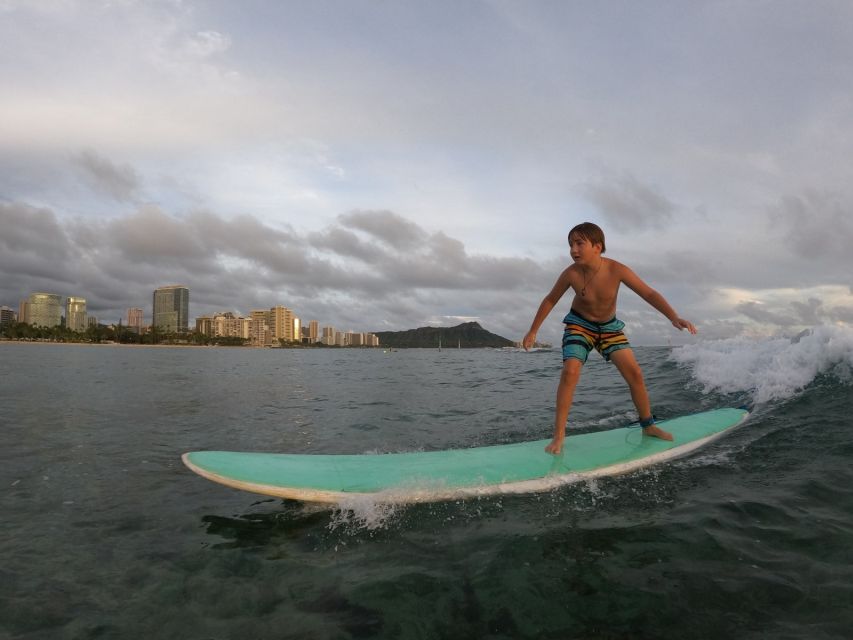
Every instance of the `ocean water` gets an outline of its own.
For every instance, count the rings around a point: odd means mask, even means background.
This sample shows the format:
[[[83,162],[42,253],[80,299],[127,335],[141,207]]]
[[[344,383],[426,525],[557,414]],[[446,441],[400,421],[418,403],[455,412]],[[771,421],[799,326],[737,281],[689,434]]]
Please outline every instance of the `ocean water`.
[[[562,487],[553,492],[404,507],[362,501],[331,509],[242,493],[207,481],[184,469],[179,456],[187,450],[208,449],[341,453],[429,450],[512,442],[549,436],[560,353],[477,350],[283,350],[0,344],[0,639],[148,638],[204,639],[423,638],[852,638],[853,623],[853,330],[818,326],[796,339],[701,341],[687,347],[636,349],[659,419],[720,406],[750,405],[754,413],[746,424],[691,456],[629,475]],[[570,420],[570,433],[617,427],[636,419],[626,388],[613,368],[596,357],[585,368]]]

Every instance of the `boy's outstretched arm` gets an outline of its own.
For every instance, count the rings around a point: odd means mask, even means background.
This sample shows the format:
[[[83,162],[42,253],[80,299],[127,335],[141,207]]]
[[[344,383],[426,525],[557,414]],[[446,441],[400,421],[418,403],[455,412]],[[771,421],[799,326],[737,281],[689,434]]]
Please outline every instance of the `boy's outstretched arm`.
[[[669,320],[673,326],[680,330],[686,329],[690,333],[695,335],[697,331],[694,325],[689,321],[678,316],[677,313],[660,293],[653,289],[643,281],[632,271],[623,265],[625,272],[622,277],[622,281],[632,290],[650,305],[657,310]]]
[[[537,332],[541,325],[562,296],[569,289],[569,276],[567,268],[560,276],[552,289],[545,297],[540,304],[535,316],[527,333],[523,339],[522,344],[525,350],[529,350],[535,343]]]
[[[538,330],[544,320],[548,315],[555,305],[555,303],[550,301],[547,296],[541,303],[538,309],[530,328],[527,333],[523,338],[522,345],[525,350],[532,348],[535,343]]]

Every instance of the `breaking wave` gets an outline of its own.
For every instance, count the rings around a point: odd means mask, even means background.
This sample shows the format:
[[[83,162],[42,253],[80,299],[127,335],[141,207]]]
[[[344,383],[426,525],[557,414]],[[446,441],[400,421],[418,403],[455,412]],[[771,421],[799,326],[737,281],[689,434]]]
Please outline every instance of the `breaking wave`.
[[[759,339],[739,338],[702,342],[675,348],[670,357],[680,365],[689,367],[695,380],[702,386],[705,393],[717,392],[725,394],[748,393],[756,404],[789,399],[798,395],[821,375],[831,376],[847,386],[853,381],[853,328],[845,326],[817,326],[791,338],[780,337]]]

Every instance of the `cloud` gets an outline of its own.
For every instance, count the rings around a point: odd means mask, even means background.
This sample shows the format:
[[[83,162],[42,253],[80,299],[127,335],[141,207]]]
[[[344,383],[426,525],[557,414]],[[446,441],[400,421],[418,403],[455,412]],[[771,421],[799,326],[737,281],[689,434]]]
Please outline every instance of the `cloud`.
[[[531,282],[541,279],[541,267],[530,259],[489,255],[470,255],[462,242],[439,231],[433,233],[391,211],[363,211],[342,215],[323,232],[299,233],[289,228],[277,228],[249,215],[226,218],[209,211],[199,211],[183,216],[172,215],[153,205],[145,205],[128,214],[105,221],[77,218],[59,220],[50,210],[17,204],[0,206],[0,223],[14,232],[2,235],[3,257],[0,266],[8,275],[0,289],[4,304],[14,304],[34,290],[34,282],[50,281],[59,294],[85,297],[93,314],[119,317],[128,306],[146,306],[154,287],[177,282],[190,286],[193,311],[196,315],[223,307],[243,311],[285,303],[299,313],[324,312],[351,323],[357,320],[407,329],[437,315],[467,316],[505,307],[509,291],[524,295]],[[489,303],[492,298],[501,298],[501,304]],[[387,315],[380,317],[376,309],[383,309]]]
[[[54,213],[47,209],[34,207],[24,204],[7,204],[0,202],[0,245],[4,250],[4,255],[28,252],[46,260],[67,258],[69,253],[68,240],[64,230]]]
[[[207,253],[202,239],[193,233],[191,227],[186,222],[168,215],[155,206],[146,206],[127,216],[111,221],[106,228],[106,247],[111,247],[118,252],[122,260],[135,264],[148,264],[157,265],[164,269],[174,264],[190,264],[216,256]]]
[[[250,215],[227,217],[204,209],[179,216],[152,205],[144,205],[127,214],[104,220],[79,217],[61,219],[48,209],[17,203],[0,205],[0,225],[9,232],[0,235],[0,303],[12,306],[37,289],[87,298],[90,312],[104,321],[117,321],[129,306],[149,309],[151,292],[158,285],[181,283],[190,287],[192,316],[223,310],[241,312],[283,304],[295,310],[300,317],[357,330],[405,329],[461,317],[477,317],[488,328],[508,337],[518,337],[529,324],[534,310],[564,262],[470,252],[462,241],[442,231],[433,231],[389,210],[351,212],[338,217],[319,232],[302,232],[287,226],[277,226]],[[705,338],[728,336],[763,326],[771,331],[788,332],[826,322],[849,322],[853,316],[853,298],[848,285],[820,288],[805,294],[795,290],[739,291],[713,301],[713,278],[698,289],[691,285],[660,287],[672,304],[699,324]],[[619,313],[630,323],[632,339],[639,343],[665,344],[668,336],[677,341],[666,321],[629,292],[622,292]],[[555,315],[541,331],[542,338],[557,343],[560,318]],[[662,263],[660,277],[688,261],[682,254]]]
[[[830,319],[835,322],[839,322],[849,324],[853,324],[853,305],[848,306],[840,306],[832,307],[828,312]]]
[[[654,187],[643,183],[630,173],[626,172],[620,175],[612,175],[602,179],[588,182],[579,188],[581,195],[589,202],[611,223],[627,229],[640,230],[648,228],[662,228],[673,216],[677,207]]]
[[[187,38],[182,49],[189,55],[198,58],[206,58],[213,55],[227,51],[231,45],[231,38],[228,36],[216,31],[200,31],[195,34]]]
[[[73,161],[89,184],[97,191],[122,202],[132,201],[136,192],[139,188],[139,178],[134,168],[128,164],[119,165],[114,163],[93,151],[88,150],[74,156]]]
[[[835,286],[818,288],[815,295],[804,296],[796,290],[768,291],[762,295],[763,300],[745,300],[735,305],[734,310],[756,323],[788,334],[792,330],[839,322],[848,323],[853,319],[853,296],[843,287]]]
[[[801,194],[784,196],[771,209],[771,220],[774,225],[778,225],[789,248],[799,256],[811,260],[822,260],[841,261],[847,268],[848,275],[853,266],[853,253],[850,249],[853,245],[853,202],[845,201],[841,195],[814,189],[808,189]]]
[[[774,325],[784,327],[789,327],[794,325],[795,321],[788,315],[768,309],[766,306],[759,302],[752,301],[742,303],[734,307],[736,311],[759,323]]]
[[[363,231],[391,247],[399,249],[405,249],[425,240],[427,235],[424,230],[417,225],[390,211],[355,211],[339,217],[340,223],[349,228]]]
[[[801,324],[810,325],[814,325],[820,323],[825,315],[823,312],[823,302],[816,298],[809,298],[806,302],[796,301],[792,301],[791,304],[795,314]]]
[[[48,1],[0,1],[0,200],[9,223],[0,228],[0,291],[8,305],[35,288],[76,289],[106,313],[130,301],[146,308],[152,286],[179,281],[191,285],[194,312],[206,305],[244,310],[280,302],[310,314],[361,324],[366,317],[408,328],[431,318],[477,316],[522,331],[565,260],[565,232],[578,221],[602,218],[613,258],[624,260],[691,320],[696,308],[723,334],[768,323],[849,318],[850,295],[825,296],[820,286],[841,285],[849,292],[853,261],[850,107],[853,103],[847,63],[853,52],[853,5],[837,2],[821,11],[792,5],[770,15],[762,3],[691,3],[676,14],[660,1],[625,10],[602,3],[346,3],[331,13],[323,3],[269,3],[262,12],[245,10],[241,3]],[[620,298],[620,311],[647,307],[628,292]],[[736,301],[713,294],[722,289],[746,290]],[[642,330],[659,331],[645,315]]]

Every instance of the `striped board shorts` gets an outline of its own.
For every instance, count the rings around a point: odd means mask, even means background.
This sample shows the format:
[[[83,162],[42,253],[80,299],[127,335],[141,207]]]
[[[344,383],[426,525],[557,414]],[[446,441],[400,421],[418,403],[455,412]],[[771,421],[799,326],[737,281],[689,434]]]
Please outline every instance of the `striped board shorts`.
[[[622,330],[625,326],[623,322],[615,318],[603,323],[593,322],[584,318],[573,309],[564,317],[565,328],[562,341],[562,352],[564,361],[570,358],[575,358],[585,363],[590,352],[594,349],[598,351],[606,361],[610,361],[610,356],[614,351],[631,347]]]

